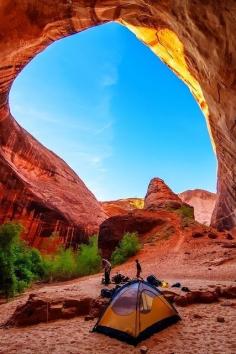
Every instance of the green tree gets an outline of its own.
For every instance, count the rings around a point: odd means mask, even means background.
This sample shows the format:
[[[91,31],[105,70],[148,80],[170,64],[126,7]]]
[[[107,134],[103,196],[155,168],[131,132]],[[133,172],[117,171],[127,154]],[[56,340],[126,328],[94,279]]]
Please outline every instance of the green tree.
[[[0,291],[8,298],[13,296],[17,293],[21,292],[31,285],[32,282],[43,277],[44,277],[44,271],[42,259],[40,252],[33,248],[29,247],[20,239],[20,235],[24,228],[19,224],[10,222],[0,226]]]
[[[15,263],[16,259],[15,248],[18,242],[20,234],[23,230],[23,228],[20,224],[16,223],[7,223],[0,226],[0,291],[8,298],[14,295],[17,291],[17,278],[15,272]]]

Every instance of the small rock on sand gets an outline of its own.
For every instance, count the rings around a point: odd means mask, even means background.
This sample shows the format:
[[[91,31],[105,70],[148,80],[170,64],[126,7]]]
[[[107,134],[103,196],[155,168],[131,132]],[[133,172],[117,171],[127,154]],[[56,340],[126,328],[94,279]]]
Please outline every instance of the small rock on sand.
[[[198,314],[193,314],[193,318],[198,319],[202,319],[202,316]]]
[[[148,352],[148,348],[146,346],[142,346],[141,348],[140,346],[140,353],[142,354],[146,354]]]
[[[217,318],[217,322],[224,323],[225,321],[224,317],[218,316]]]

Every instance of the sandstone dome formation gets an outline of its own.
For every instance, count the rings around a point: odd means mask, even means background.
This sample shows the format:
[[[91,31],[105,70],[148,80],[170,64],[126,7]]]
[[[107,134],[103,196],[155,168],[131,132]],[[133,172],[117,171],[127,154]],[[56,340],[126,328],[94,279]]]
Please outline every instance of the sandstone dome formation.
[[[53,42],[91,27],[111,21],[116,21],[128,28],[173,70],[188,86],[204,113],[213,145],[218,159],[218,175],[217,190],[218,196],[211,223],[221,229],[236,227],[236,103],[235,97],[236,89],[236,8],[234,0],[222,1],[209,0],[204,2],[199,0],[57,0],[55,5],[55,0],[5,0],[0,2],[0,172],[1,222],[8,217],[27,221],[27,226],[32,239],[38,235],[46,236],[53,230],[58,230],[65,240],[73,240],[75,235],[79,240],[85,234],[86,228],[95,227],[105,218],[101,206],[69,167],[55,155],[44,147],[16,123],[11,114],[8,97],[13,81],[30,60]]]
[[[144,209],[153,211],[163,209],[179,209],[183,203],[179,196],[172,191],[165,183],[162,179],[158,178],[154,178],[150,181],[146,195],[144,199]]]

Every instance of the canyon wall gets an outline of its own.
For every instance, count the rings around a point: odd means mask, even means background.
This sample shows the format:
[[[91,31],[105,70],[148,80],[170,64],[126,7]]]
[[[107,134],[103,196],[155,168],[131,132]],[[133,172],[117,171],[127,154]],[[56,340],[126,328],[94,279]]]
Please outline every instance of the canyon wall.
[[[44,238],[56,233],[60,236],[59,242],[73,246],[81,242],[85,242],[88,236],[97,232],[100,224],[106,217],[106,216],[100,204],[80,179],[70,168],[65,162],[38,142],[28,133],[15,122],[13,118],[5,125],[3,125],[1,131],[1,140],[2,144],[0,166],[0,221],[15,220],[19,221],[24,225],[25,229],[24,236],[31,245],[39,248],[43,248]]]
[[[16,123],[10,112],[8,97],[13,81],[27,63],[36,55],[56,40],[109,21],[117,21],[128,28],[171,68],[187,85],[199,104],[205,116],[213,146],[218,160],[218,179],[217,188],[218,196],[211,223],[221,229],[225,228],[229,229],[236,226],[236,102],[235,98],[236,88],[236,8],[235,1],[195,0],[184,1],[180,0],[58,0],[55,7],[55,0],[4,0],[0,4],[0,180],[1,222],[7,218],[15,218],[24,220],[28,229],[28,237],[33,239],[39,235],[47,236],[53,231],[59,231],[65,243],[80,242],[85,235],[96,230],[98,225],[105,217],[101,206],[71,169],[59,158],[40,144]]]

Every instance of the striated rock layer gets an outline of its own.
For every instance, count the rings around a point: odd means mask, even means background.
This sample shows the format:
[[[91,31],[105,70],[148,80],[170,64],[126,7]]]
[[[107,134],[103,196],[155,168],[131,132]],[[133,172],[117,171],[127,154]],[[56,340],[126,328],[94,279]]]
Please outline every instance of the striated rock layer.
[[[0,116],[1,222],[7,217],[23,219],[27,221],[31,237],[47,234],[58,228],[65,240],[76,234],[80,239],[81,231],[85,231],[86,227],[95,227],[104,217],[101,207],[74,173],[58,158],[42,146],[17,125],[10,113],[8,101],[9,92],[14,79],[31,59],[54,41],[108,21],[117,21],[126,26],[173,70],[188,86],[199,104],[205,116],[218,161],[218,179],[217,188],[218,196],[211,223],[221,229],[236,227],[236,103],[235,99],[236,87],[236,8],[234,0],[224,2],[192,0],[187,1],[165,0],[154,1],[150,0],[58,0],[56,4],[54,0],[13,0],[5,0],[0,3]]]
[[[215,207],[216,199],[216,194],[208,191],[199,189],[194,189],[196,190],[188,190],[181,193],[179,195],[182,201],[187,203],[193,207],[194,207],[194,212],[195,220],[201,223],[206,225],[210,225],[212,215],[214,207]]]
[[[1,142],[3,142],[1,151],[0,174],[0,196],[1,200],[0,217],[1,222],[8,220],[20,220],[26,228],[25,237],[31,245],[41,248],[44,238],[50,236],[53,232],[57,232],[61,237],[61,241],[69,245],[73,245],[87,240],[88,236],[98,231],[99,226],[106,216],[100,204],[80,179],[70,168],[66,163],[53,153],[36,141],[33,137],[20,127],[13,120],[1,130]]]

